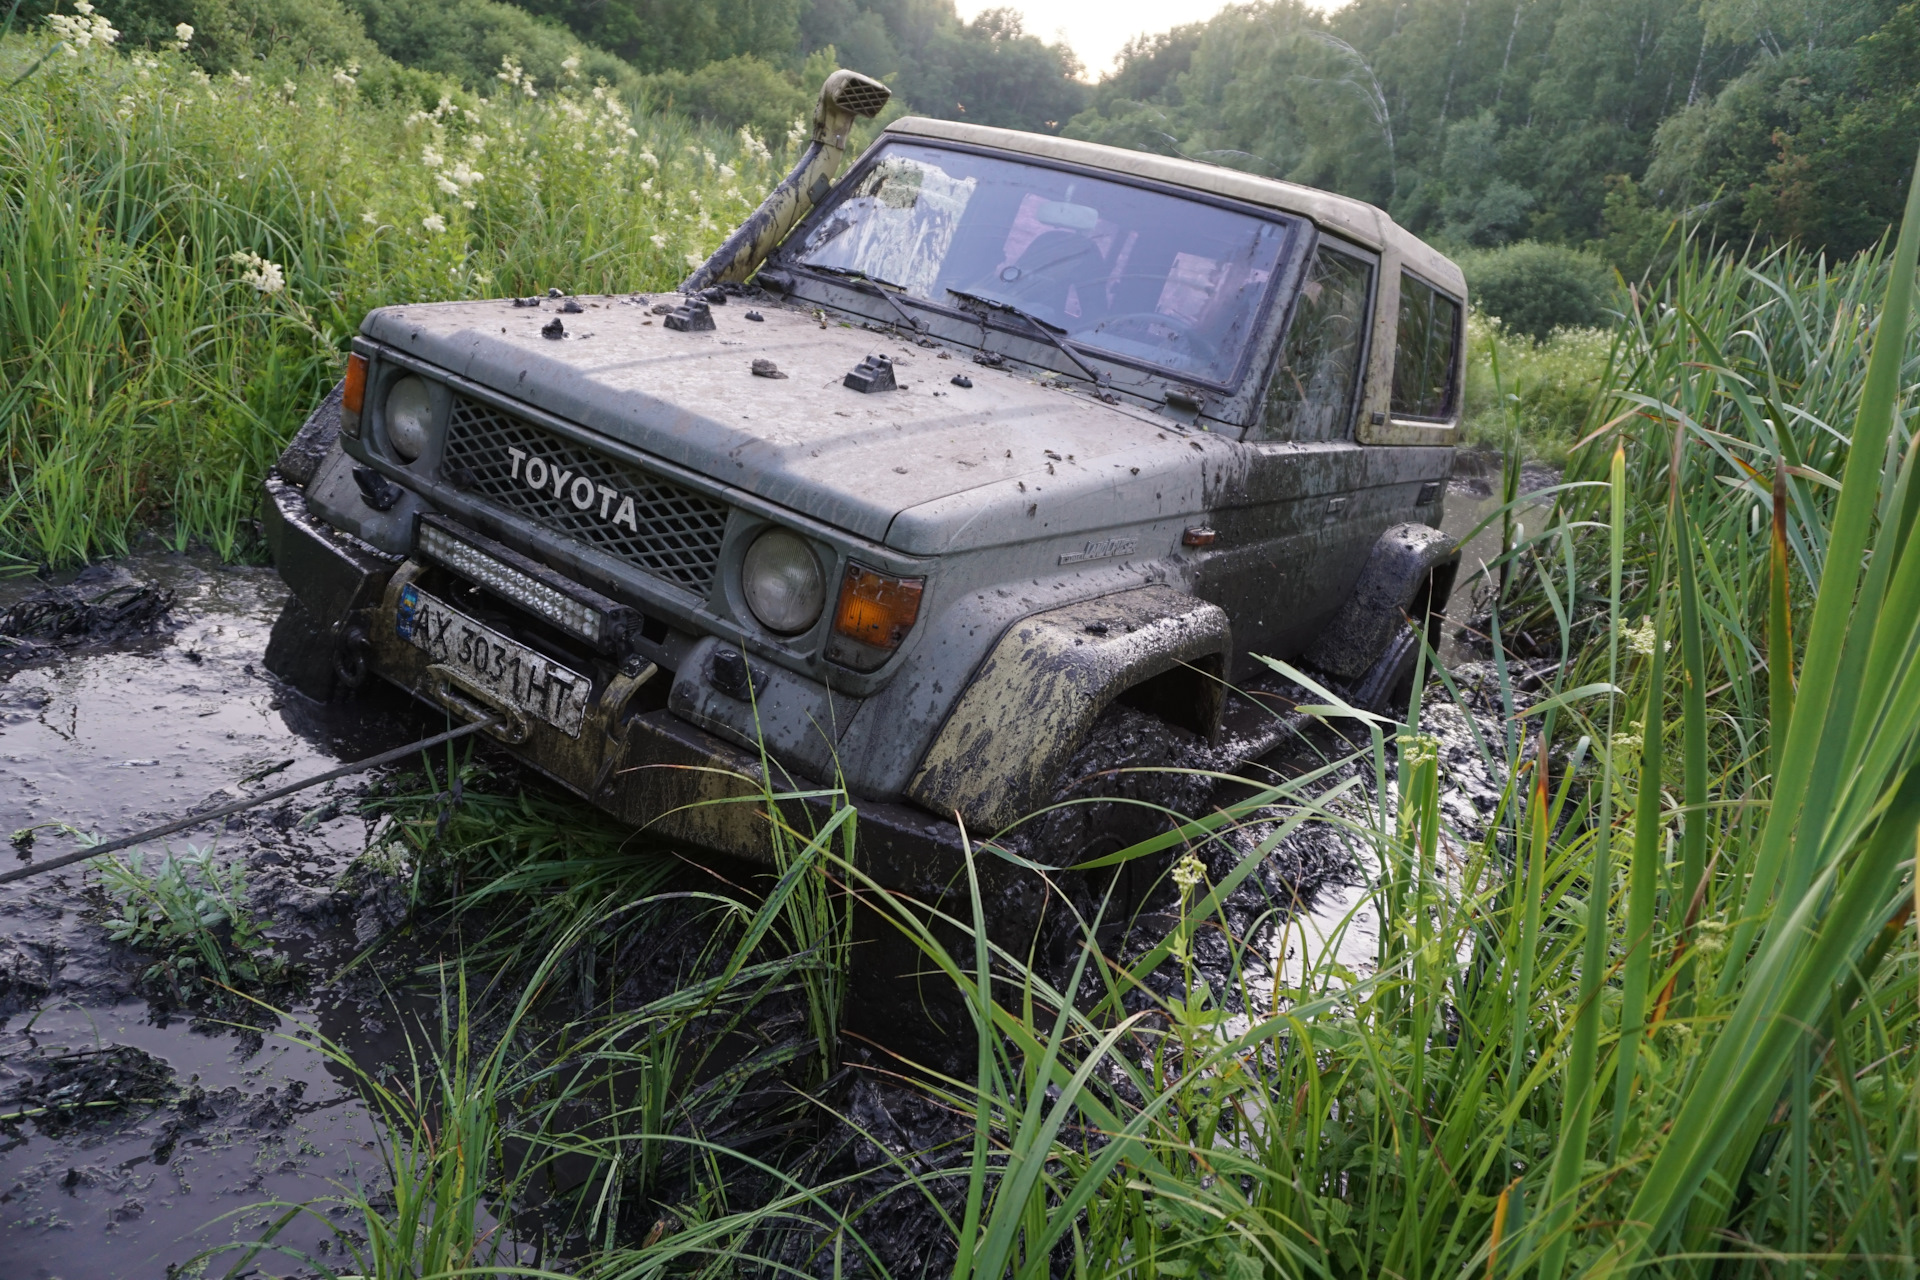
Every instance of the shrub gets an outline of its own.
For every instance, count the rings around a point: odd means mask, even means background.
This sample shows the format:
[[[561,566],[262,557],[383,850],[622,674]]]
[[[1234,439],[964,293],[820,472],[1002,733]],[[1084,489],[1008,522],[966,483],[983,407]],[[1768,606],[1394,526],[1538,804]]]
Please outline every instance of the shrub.
[[[1502,322],[1473,311],[1468,324],[1468,362],[1464,430],[1469,442],[1504,449],[1512,431],[1518,430],[1521,449],[1528,455],[1558,464],[1564,461],[1568,448],[1580,438],[1608,371],[1608,357],[1613,339],[1610,330],[1560,328],[1542,343],[1508,330]],[[1494,374],[1495,357],[1498,362],[1498,388]]]
[[[651,101],[662,110],[680,111],[733,132],[745,127],[762,138],[782,138],[796,119],[808,119],[820,81],[816,79],[810,92],[798,77],[780,70],[749,54],[706,65],[692,72],[668,71],[646,78]]]
[[[1498,249],[1465,253],[1458,260],[1467,278],[1471,302],[1486,315],[1497,317],[1509,333],[1523,334],[1542,342],[1559,328],[1592,328],[1605,322],[1610,290],[1608,267],[1597,257],[1561,246],[1525,241]]]

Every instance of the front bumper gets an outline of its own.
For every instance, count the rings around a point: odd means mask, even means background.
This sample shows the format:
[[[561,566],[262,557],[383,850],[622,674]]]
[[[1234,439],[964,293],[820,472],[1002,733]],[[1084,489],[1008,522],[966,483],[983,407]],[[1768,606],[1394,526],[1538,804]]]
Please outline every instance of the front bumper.
[[[774,865],[769,796],[786,826],[804,836],[819,828],[838,805],[853,803],[843,794],[793,796],[831,791],[699,729],[640,693],[649,683],[672,678],[651,665],[632,664],[596,686],[578,737],[526,716],[492,734],[512,756],[615,817],[668,841],[766,866]],[[450,688],[426,653],[400,639],[397,615],[401,590],[425,571],[415,560],[390,560],[312,518],[299,491],[275,479],[265,487],[264,520],[276,565],[311,613],[336,636],[349,631],[366,638],[368,670],[462,720],[485,714],[470,690]],[[881,884],[929,902],[964,883],[965,847],[957,827],[914,808],[896,804],[860,802],[856,855],[861,868]]]

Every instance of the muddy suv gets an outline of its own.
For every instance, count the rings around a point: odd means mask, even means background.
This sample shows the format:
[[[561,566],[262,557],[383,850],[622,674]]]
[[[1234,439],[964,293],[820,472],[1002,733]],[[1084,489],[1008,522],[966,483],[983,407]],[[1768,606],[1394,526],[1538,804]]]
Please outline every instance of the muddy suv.
[[[460,717],[501,716],[494,734],[527,763],[604,809],[670,838],[750,860],[769,857],[764,806],[701,803],[744,793],[769,771],[777,788],[841,787],[861,806],[861,856],[881,881],[921,890],[951,881],[961,830],[993,834],[1063,793],[1102,726],[1124,721],[1099,763],[1165,762],[1193,743],[1262,750],[1261,654],[1301,663],[1363,702],[1384,703],[1404,684],[1419,642],[1409,620],[1438,615],[1456,557],[1438,528],[1461,398],[1464,289],[1459,269],[1368,204],[1239,172],[1098,145],[931,119],[898,119],[835,181],[855,118],[879,111],[886,88],[843,71],[827,82],[803,161],[719,252],[671,295],[528,298],[386,307],[366,316],[343,383],[301,431],[267,484],[267,529],[293,598],[274,635],[269,666],[318,696],[378,675]]]

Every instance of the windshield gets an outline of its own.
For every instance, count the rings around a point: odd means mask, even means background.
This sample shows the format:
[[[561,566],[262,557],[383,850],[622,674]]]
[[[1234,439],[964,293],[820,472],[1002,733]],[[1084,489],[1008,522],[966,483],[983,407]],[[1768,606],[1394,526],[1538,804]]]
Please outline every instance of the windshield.
[[[1012,160],[895,142],[843,194],[799,246],[794,261],[834,272],[852,272],[932,303],[956,309],[969,299],[1001,304],[1051,326],[1078,348],[1219,386],[1230,383],[1253,336],[1291,225],[1160,192]]]

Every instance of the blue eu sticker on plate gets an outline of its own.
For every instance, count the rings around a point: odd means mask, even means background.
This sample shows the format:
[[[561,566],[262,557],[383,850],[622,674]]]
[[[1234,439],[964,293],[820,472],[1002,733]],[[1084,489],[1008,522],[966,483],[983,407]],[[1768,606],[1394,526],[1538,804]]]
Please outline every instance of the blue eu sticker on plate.
[[[420,593],[416,587],[409,585],[402,588],[396,611],[396,631],[399,638],[411,641],[420,603]]]

